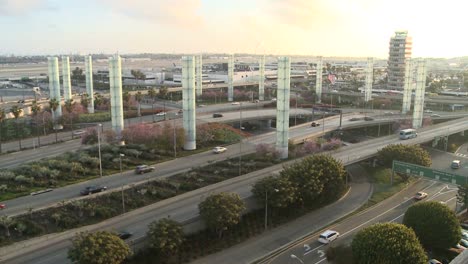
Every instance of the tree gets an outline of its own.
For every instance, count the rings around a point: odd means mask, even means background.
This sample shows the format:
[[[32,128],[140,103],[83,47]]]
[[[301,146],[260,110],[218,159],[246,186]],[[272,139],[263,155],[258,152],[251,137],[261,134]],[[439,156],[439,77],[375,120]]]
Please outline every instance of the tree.
[[[455,213],[446,206],[436,201],[432,201],[428,202],[423,202],[412,205],[406,212],[403,219],[403,224],[413,229],[424,247],[433,249],[446,249],[456,245],[461,240],[461,232],[460,225],[456,216]]]
[[[143,93],[142,95],[141,91],[138,91],[135,95],[135,97],[134,95],[136,101],[138,102],[137,115],[138,116],[140,117],[141,115],[141,102],[143,98]]]
[[[468,184],[464,184],[458,187],[457,199],[457,202],[463,204],[463,205],[465,209],[468,205]]]
[[[182,243],[184,239],[183,229],[181,224],[173,220],[167,218],[163,218],[158,221],[155,221],[150,224],[149,227],[148,235],[150,243],[150,247],[165,255],[170,255],[177,252]]]
[[[328,155],[315,155],[306,158],[299,162],[297,162],[281,171],[281,176],[288,178],[290,182],[294,183],[297,189],[298,193],[297,197],[299,202],[301,202],[307,205],[313,205],[318,202],[330,200],[340,196],[345,188],[345,182],[346,172],[342,163],[336,160],[332,157]]]
[[[199,204],[199,208],[200,214],[205,223],[207,227],[213,230],[217,233],[219,238],[221,238],[224,231],[240,222],[241,216],[242,211],[245,210],[245,205],[239,195],[235,193],[219,193],[217,194],[213,194],[207,197],[204,201]]]
[[[64,106],[69,116],[70,121],[70,125],[72,132],[73,130],[73,108],[75,105],[76,104],[73,99],[70,99],[65,101]],[[73,137],[73,132],[72,134],[72,139]]]
[[[125,91],[122,96],[124,105],[127,110],[128,110],[131,97],[130,93],[127,91]]]
[[[56,111],[58,108],[60,104],[60,102],[55,98],[51,98],[49,102],[49,106],[52,112],[54,123],[56,122],[58,117]]]
[[[431,160],[429,153],[418,145],[407,145],[398,144],[394,145],[389,145],[380,150],[377,154],[377,159],[381,162],[387,167],[392,167],[393,160],[403,161],[406,162],[428,167],[431,166],[432,161]]]
[[[6,118],[6,114],[4,109],[0,109],[0,155],[2,152],[2,137],[3,123]]]
[[[15,121],[16,132],[19,139],[19,147],[21,151],[21,136],[19,132],[19,130],[18,119],[23,110],[18,106],[16,105],[11,107],[10,112],[14,115]]]
[[[136,84],[138,85],[138,80],[141,79],[145,79],[146,77],[146,75],[142,72],[139,70],[131,70],[131,74],[133,75],[136,80]]]
[[[36,126],[36,132],[38,140],[38,144],[40,147],[40,140],[39,125],[39,121],[37,118],[38,115],[41,110],[41,106],[38,104],[36,100],[35,99],[32,103],[31,108],[32,114],[34,118]]]
[[[161,87],[159,90],[159,98],[164,99],[166,99],[168,94],[168,88],[166,87]]]
[[[80,67],[76,67],[73,71],[72,69],[72,74],[71,79],[76,81],[80,81],[85,79],[85,77],[83,73],[83,69],[79,68]]]
[[[115,234],[105,231],[98,231],[93,233],[80,232],[72,241],[72,248],[69,249],[68,253],[68,257],[73,263],[86,264],[92,264],[111,263],[115,264],[122,263],[131,253],[129,246]]]
[[[8,216],[4,215],[0,217],[0,225],[2,225],[4,227],[5,231],[5,236],[9,238],[11,236],[9,228],[13,225],[15,224],[15,220]]]
[[[81,96],[80,102],[81,104],[84,108],[88,108],[90,101],[91,100],[90,95],[86,94],[88,93],[83,93]]]
[[[271,176],[260,179],[256,182],[253,187],[252,192],[259,204],[265,204],[266,195],[268,195],[268,206],[276,208],[284,208],[290,205],[296,201],[296,187],[286,177],[282,176],[274,177],[276,176]]]
[[[150,98],[152,102],[152,115],[153,123],[155,122],[154,113],[154,102],[157,95],[156,90],[153,88],[152,88],[148,90],[147,94]]]
[[[358,232],[354,238],[351,245],[355,264],[356,263],[368,264],[375,263],[386,264],[397,263],[426,264],[428,260],[426,255],[413,230],[403,225],[395,223],[379,223],[370,226]]]

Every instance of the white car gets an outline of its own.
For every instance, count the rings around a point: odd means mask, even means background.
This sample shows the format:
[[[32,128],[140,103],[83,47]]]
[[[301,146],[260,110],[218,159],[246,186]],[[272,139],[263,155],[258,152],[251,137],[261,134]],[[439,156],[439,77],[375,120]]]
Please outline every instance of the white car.
[[[320,243],[327,244],[338,238],[339,234],[340,236],[339,232],[332,230],[328,230],[324,232],[319,236],[318,240]]]
[[[230,104],[232,105],[240,105],[240,102],[234,102],[232,103]]]
[[[227,149],[228,148],[222,147],[218,147],[220,146],[213,148],[213,153],[218,154],[225,152]]]
[[[272,98],[271,100],[272,102],[276,102],[278,100],[276,98]]]
[[[443,264],[441,262],[436,259],[431,259],[430,261],[429,259],[429,264]]]
[[[166,115],[166,112],[160,112],[155,115],[157,116],[162,116]]]
[[[423,192],[418,192],[414,197],[415,200],[421,200],[427,197],[428,195],[427,193]]]

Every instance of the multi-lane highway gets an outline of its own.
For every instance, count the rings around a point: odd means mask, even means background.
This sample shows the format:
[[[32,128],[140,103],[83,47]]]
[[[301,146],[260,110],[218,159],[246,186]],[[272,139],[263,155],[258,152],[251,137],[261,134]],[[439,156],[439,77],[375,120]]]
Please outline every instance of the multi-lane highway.
[[[133,231],[137,237],[144,235],[147,222],[169,215],[173,219],[180,221],[197,218],[198,214],[196,206],[203,196],[212,191],[231,191],[239,193],[244,198],[249,198],[251,185],[255,181],[272,173],[280,171],[284,165],[280,164],[248,175],[236,178],[184,194],[134,211],[99,224],[82,228],[86,230],[95,230],[103,228],[119,230],[123,229]],[[74,235],[75,230],[59,234],[52,234],[44,238],[37,238],[11,246],[0,249],[3,260],[12,263],[62,263],[67,262],[64,258],[69,244],[68,240]],[[420,130],[418,138],[404,141],[400,141],[395,135],[372,140],[358,144],[345,147],[331,154],[336,158],[340,159],[347,165],[374,155],[378,150],[387,145],[396,143],[415,144],[430,140],[434,136],[446,134],[448,129],[452,132],[458,132],[468,129],[468,118],[453,121]],[[270,137],[265,136],[260,142],[274,142],[274,134]],[[312,128],[303,126],[305,133],[311,133]],[[15,253],[18,246],[22,248],[20,253]],[[175,161],[174,167],[180,165]],[[54,244],[49,247],[49,243]],[[46,260],[48,262],[40,262]]]

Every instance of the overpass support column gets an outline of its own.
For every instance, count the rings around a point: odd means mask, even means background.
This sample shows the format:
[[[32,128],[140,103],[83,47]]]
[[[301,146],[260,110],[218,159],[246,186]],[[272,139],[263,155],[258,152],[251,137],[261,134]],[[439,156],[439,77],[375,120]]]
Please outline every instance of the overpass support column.
[[[201,96],[202,94],[202,56],[200,53],[200,55],[196,57],[196,94],[197,96]]]
[[[276,148],[279,153],[281,159],[287,159],[288,157],[289,124],[290,90],[290,72],[291,68],[290,63],[290,57],[281,57],[278,59],[277,88],[277,111],[276,134]]]
[[[369,57],[367,60],[366,74],[365,85],[365,102],[369,102],[372,98],[372,94],[373,74],[373,66],[374,62],[372,57]]]
[[[92,61],[92,57],[90,56],[85,56],[85,64],[86,84],[86,92],[89,97],[90,100],[87,107],[88,113],[94,113],[94,100],[93,81],[93,76]]]
[[[117,139],[120,143],[122,140],[122,131],[124,128],[123,103],[122,92],[121,62],[121,59],[119,55],[115,55],[109,58],[109,71],[111,106],[111,119],[112,127],[113,131],[117,134]]]
[[[48,60],[49,85],[50,95],[50,99],[55,99],[57,100],[59,104],[56,110],[54,111],[53,112],[53,116],[54,120],[55,120],[61,116],[62,116],[62,110],[61,99],[60,90],[59,73],[58,58],[56,57],[49,57]]]
[[[70,74],[70,70],[69,57],[67,56],[62,56],[62,69],[64,96],[64,100],[71,100],[72,98],[71,83]]]
[[[318,60],[316,70],[316,102],[319,103],[321,102],[322,92],[322,83],[323,59],[320,55],[318,58]]]
[[[228,101],[231,102],[233,101],[233,91],[234,93],[233,85],[234,67],[234,55],[230,55],[228,59]]]
[[[421,58],[419,58],[417,62],[417,77],[415,94],[415,98],[413,116],[413,123],[412,121],[413,128],[420,128],[422,127],[423,115],[424,97],[426,80],[426,73],[425,60]]]
[[[184,150],[196,150],[196,123],[195,100],[195,60],[193,56],[183,56],[182,59],[182,80],[183,120],[183,126],[185,133],[185,139]]]
[[[413,73],[412,68],[412,64],[411,59],[407,59],[405,66],[405,80],[403,93],[402,110],[402,114],[405,114],[410,111],[411,105],[412,84]]]
[[[262,101],[264,100],[264,89],[265,71],[265,57],[263,54],[260,58],[259,63],[259,100]]]

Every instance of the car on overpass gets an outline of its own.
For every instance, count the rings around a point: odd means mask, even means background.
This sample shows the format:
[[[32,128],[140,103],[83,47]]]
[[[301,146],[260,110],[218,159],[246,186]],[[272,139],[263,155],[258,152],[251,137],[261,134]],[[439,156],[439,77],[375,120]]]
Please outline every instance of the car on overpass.
[[[311,127],[316,127],[320,126],[320,123],[316,122],[312,122],[311,125]]]
[[[223,114],[219,113],[214,113],[213,116],[213,118],[219,118],[223,117]]]
[[[2,203],[1,205],[0,203],[0,210],[7,208],[6,207],[6,205]]]
[[[328,244],[334,240],[338,238],[339,234],[340,236],[339,232],[332,230],[327,230],[320,235],[318,239],[319,242],[324,244]]]
[[[79,192],[81,193],[79,194],[84,195],[88,195],[100,192],[107,190],[107,187],[105,186],[89,186]]]
[[[153,167],[146,165],[138,165],[135,170],[136,175],[137,174],[141,174],[153,171],[155,170],[155,167]]]
[[[228,148],[218,146],[213,148],[213,153],[218,154],[222,153],[228,150],[226,149]]]

